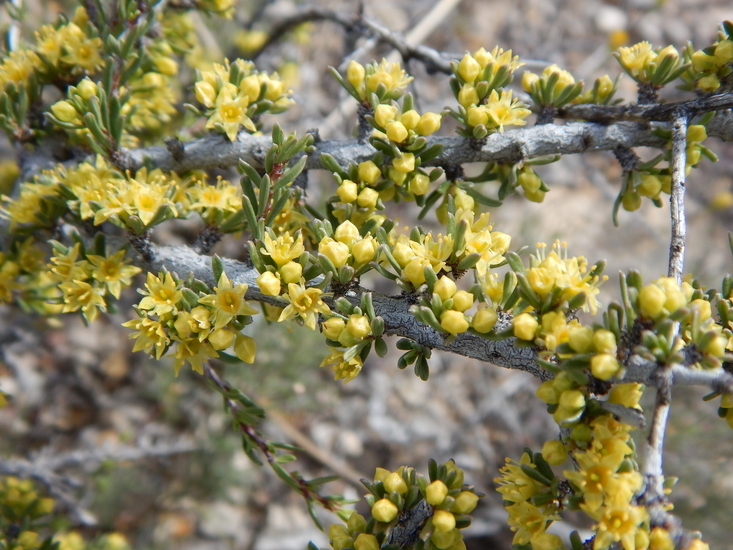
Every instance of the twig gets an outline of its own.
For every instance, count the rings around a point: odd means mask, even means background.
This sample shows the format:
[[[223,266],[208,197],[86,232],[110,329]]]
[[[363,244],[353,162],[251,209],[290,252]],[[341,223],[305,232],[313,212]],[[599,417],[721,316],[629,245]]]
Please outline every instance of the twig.
[[[682,283],[682,277],[684,262],[686,231],[686,224],[684,203],[685,185],[686,157],[687,131],[688,114],[680,110],[674,119],[672,129],[672,158],[671,162],[672,174],[670,203],[671,207],[671,231],[668,276],[676,279],[678,283]]]
[[[662,464],[665,431],[669,414],[671,398],[672,375],[669,368],[663,367],[656,372],[654,381],[657,388],[656,401],[651,423],[650,432],[645,445],[645,458],[642,470],[646,485],[640,500],[649,508],[650,512],[654,510],[663,511],[663,506],[665,499],[663,483],[664,479]],[[655,523],[653,517],[651,522]]]

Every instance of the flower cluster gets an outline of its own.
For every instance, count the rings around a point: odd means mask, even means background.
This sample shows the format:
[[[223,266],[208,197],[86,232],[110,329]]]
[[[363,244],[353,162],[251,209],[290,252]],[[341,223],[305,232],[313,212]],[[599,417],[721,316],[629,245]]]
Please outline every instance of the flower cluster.
[[[405,73],[399,63],[392,63],[384,59],[379,63],[368,63],[365,67],[352,59],[347,68],[345,81],[340,76],[336,76],[354,98],[362,103],[371,104],[371,94],[375,94],[378,99],[377,103],[387,102],[399,98],[407,85],[414,79]]]
[[[518,462],[507,458],[505,466],[500,469],[501,476],[495,479],[499,486],[497,490],[502,496],[505,507],[509,515],[508,522],[515,535],[512,543],[522,545],[531,544],[532,550],[539,550],[563,548],[561,539],[556,535],[545,533],[554,520],[559,520],[558,512],[561,505],[556,483],[552,485],[555,477],[548,463],[540,452],[533,454],[526,449]]]
[[[373,482],[362,481],[370,492],[365,498],[371,509],[372,521],[367,522],[364,517],[353,511],[346,525],[334,524],[329,529],[329,541],[333,550],[352,548],[356,550],[376,550],[385,545],[390,532],[400,517],[415,515],[415,537],[419,534],[427,549],[448,550],[466,550],[461,531],[471,523],[470,514],[475,508],[481,495],[477,494],[472,486],[464,484],[464,474],[452,460],[440,465],[431,460],[429,470],[429,480],[416,473],[414,468],[403,466],[393,472],[377,467]]]
[[[243,327],[252,322],[252,315],[257,313],[246,301],[245,297],[248,287],[245,283],[234,285],[222,270],[217,285],[212,292],[205,284],[195,280],[187,281],[186,286],[169,272],[163,272],[158,276],[148,273],[145,289],[140,291],[143,296],[137,307],[138,317],[122,325],[137,331],[129,337],[136,340],[133,351],[143,350],[157,359],[161,358],[173,344],[177,344],[176,349],[173,353],[176,376],[184,364],[189,363],[196,372],[203,374],[203,361],[218,357],[231,347],[239,360],[249,363],[254,361],[256,345],[252,338],[241,333]]]
[[[540,75],[528,71],[523,74],[521,82],[524,91],[528,93],[534,102],[541,107],[561,107],[574,100],[581,94],[583,87],[583,82],[576,82],[574,77],[568,71],[561,69],[557,65],[553,64],[546,67]]]
[[[649,42],[643,41],[630,47],[621,47],[614,54],[624,71],[639,84],[647,84],[653,87],[658,88],[678,78],[687,68],[683,63],[679,53],[672,45],[656,50]]]
[[[718,40],[708,47],[700,50],[695,50],[690,43],[684,51],[685,60],[690,63],[689,69],[682,75],[685,82],[685,89],[698,90],[709,93],[714,92],[725,82],[729,81],[732,70],[731,63],[733,59],[733,23],[725,20],[718,34]]]
[[[230,64],[227,59],[224,65],[214,64],[212,71],[198,71],[195,87],[196,98],[205,108],[204,112],[192,107],[197,114],[208,117],[206,127],[215,129],[227,135],[230,141],[234,141],[242,126],[250,132],[256,132],[257,128],[252,119],[265,112],[278,113],[287,109],[292,104],[286,84],[277,73],[269,74],[256,70],[253,63],[238,59]]]
[[[481,138],[496,131],[503,132],[505,126],[526,124],[524,120],[530,113],[517,98],[513,98],[511,90],[502,89],[511,82],[515,70],[522,65],[517,56],[512,57],[511,50],[505,51],[497,46],[489,53],[482,47],[472,55],[468,53],[457,63],[452,64],[454,76],[451,82],[452,90],[459,104],[458,111],[448,110],[451,115],[465,126],[458,132],[467,137]]]
[[[79,243],[70,248],[53,241],[54,253],[48,265],[48,273],[46,279],[46,291],[51,293],[50,301],[55,302],[61,301],[63,313],[81,311],[85,319],[90,322],[94,321],[100,313],[109,310],[107,295],[119,300],[121,289],[132,284],[132,277],[141,271],[138,267],[127,264],[125,248],[112,253],[106,253],[103,243],[99,254],[92,254]],[[63,293],[60,298],[54,294],[57,287]]]

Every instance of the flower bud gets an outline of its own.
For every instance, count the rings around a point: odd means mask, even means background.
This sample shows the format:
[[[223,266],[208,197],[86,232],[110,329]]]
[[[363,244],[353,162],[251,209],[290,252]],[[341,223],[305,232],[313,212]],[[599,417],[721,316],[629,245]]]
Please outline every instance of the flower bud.
[[[707,138],[707,134],[705,126],[699,125],[692,125],[688,127],[687,138],[688,142],[702,142]]]
[[[358,229],[352,222],[347,220],[339,225],[334,232],[334,239],[349,246],[361,237]]]
[[[517,179],[518,184],[523,188],[525,192],[535,192],[539,190],[541,186],[542,182],[540,178],[534,171],[530,169],[531,170],[523,170],[519,175]]]
[[[93,96],[97,95],[98,91],[97,84],[88,78],[84,78],[76,87],[78,93],[83,99],[88,100]]]
[[[550,464],[554,466],[557,466],[565,462],[568,456],[566,448],[562,441],[556,440],[551,440],[544,443],[541,453],[543,458]]]
[[[473,304],[474,298],[473,294],[463,290],[460,290],[454,293],[453,300],[453,309],[458,310],[456,311],[464,312],[470,308]]]
[[[428,136],[440,129],[442,117],[437,113],[429,112],[422,115],[419,122],[416,127],[415,130],[419,135]]]
[[[388,499],[384,498],[377,501],[371,509],[372,516],[379,522],[388,523],[395,519],[399,511],[396,505]]]
[[[454,196],[454,201],[456,209],[473,210],[475,205],[474,199],[467,193],[461,189],[456,189]]]
[[[639,303],[640,313],[649,318],[654,319],[662,313],[666,299],[666,292],[656,284],[649,284],[641,289],[639,293]]]
[[[361,532],[354,541],[354,550],[379,550],[380,548],[379,544],[376,537],[374,535]]]
[[[178,74],[178,65],[175,60],[168,57],[161,57],[153,58],[153,62],[159,72],[167,76],[174,76]]]
[[[473,84],[481,71],[481,66],[471,55],[467,53],[463,57],[459,63],[458,70],[459,75],[467,84]]]
[[[641,183],[637,189],[640,195],[652,198],[656,197],[661,191],[662,187],[660,179],[655,175],[647,174],[642,177]]]
[[[634,212],[640,208],[642,204],[642,200],[640,195],[635,191],[631,191],[625,193],[622,199],[622,205],[625,210],[630,212]]]
[[[397,143],[401,143],[408,138],[408,132],[402,122],[396,121],[392,121],[387,124],[386,129],[386,134],[389,139],[390,140]]]
[[[561,393],[559,400],[559,407],[560,407],[569,411],[577,411],[583,409],[586,403],[584,394],[577,390],[568,390]]]
[[[462,491],[456,498],[452,510],[454,513],[461,514],[470,514],[475,508],[479,499],[479,498],[475,493],[468,491]]]
[[[490,332],[493,328],[498,320],[498,316],[496,311],[492,308],[488,307],[487,308],[481,309],[473,316],[472,324],[472,328],[478,332],[484,334]]]
[[[368,236],[363,239],[355,243],[352,247],[352,254],[356,263],[359,264],[364,264],[374,259],[378,246],[378,242],[372,236]]]
[[[249,104],[254,103],[258,99],[261,92],[261,82],[255,75],[251,75],[242,79],[239,85],[239,88],[243,95],[247,97]]]
[[[475,88],[471,85],[464,85],[459,92],[458,97],[458,101],[465,109],[472,105],[477,105],[479,101],[478,93]]]
[[[367,527],[367,522],[365,518],[360,514],[355,511],[349,516],[347,523],[347,528],[350,533],[364,533]]]
[[[431,534],[429,539],[433,546],[439,550],[446,550],[452,547],[455,542],[457,536],[460,537],[459,533],[455,528],[445,533],[440,533],[435,531]]]
[[[384,486],[388,493],[395,492],[402,494],[406,493],[408,489],[407,485],[401,475],[393,471],[383,482]]]
[[[537,74],[527,71],[522,74],[521,85],[525,92],[530,93],[532,90],[532,86],[539,81],[539,77]]]
[[[435,283],[433,290],[434,293],[438,294],[442,301],[445,301],[453,297],[456,292],[456,285],[454,281],[450,278],[444,275]]]
[[[291,261],[280,267],[279,272],[281,276],[283,281],[287,284],[300,282],[303,270],[302,265],[293,261]]]
[[[475,106],[467,108],[467,113],[466,120],[469,125],[473,127],[481,125],[481,124],[486,125],[489,120],[489,114],[483,106]]]
[[[548,404],[558,404],[558,392],[554,385],[552,380],[542,382],[535,392],[535,393],[539,399]]]
[[[406,265],[403,271],[405,277],[416,287],[424,283],[425,281],[424,269],[431,265],[429,261],[423,258],[415,258]]]
[[[702,299],[697,299],[690,302],[690,306],[695,308],[698,312],[699,320],[702,321],[706,320],[710,318],[712,314],[711,305],[709,301]]]
[[[235,355],[244,362],[250,364],[254,362],[256,351],[256,343],[254,339],[241,333],[236,335],[234,348]]]
[[[705,76],[698,80],[697,87],[706,92],[712,92],[716,90],[720,87],[720,81],[718,77],[714,74],[710,74]]]
[[[433,515],[432,521],[435,532],[440,533],[446,533],[454,529],[456,524],[455,516],[452,513],[445,510],[436,510]]]
[[[366,161],[358,164],[358,175],[360,180],[367,183],[372,184],[376,182],[381,176],[381,170],[376,165],[373,161]]]
[[[525,190],[525,197],[529,200],[536,203],[542,203],[545,198],[546,192],[541,190],[530,192]]]
[[[602,353],[615,354],[617,349],[616,338],[613,332],[605,329],[598,329],[593,336],[593,345],[596,352]]]
[[[415,129],[419,123],[421,118],[419,114],[413,109],[401,114],[400,120],[407,130],[411,130]]]
[[[521,313],[513,319],[513,330],[515,336],[521,339],[530,341],[534,339],[534,336],[539,325],[537,319],[532,315],[528,313]]]
[[[403,173],[407,173],[413,171],[415,168],[415,157],[413,153],[402,153],[401,157],[393,159],[393,165],[396,170]]]
[[[440,317],[441,327],[447,332],[453,335],[465,332],[470,327],[462,312],[454,310],[444,310]]]
[[[433,506],[441,505],[448,493],[448,488],[442,480],[435,480],[426,487],[425,494],[426,501]]]
[[[591,359],[591,371],[594,377],[603,380],[608,380],[617,374],[620,370],[620,366],[615,356],[607,353],[595,354]]]
[[[326,338],[332,340],[337,341],[343,330],[345,329],[346,323],[341,317],[335,316],[330,318],[323,322],[321,326],[322,332]]]
[[[393,248],[392,253],[393,256],[400,266],[404,269],[412,260],[416,258],[416,254],[410,246],[402,242],[397,242]]]
[[[195,83],[195,95],[198,101],[207,107],[211,107],[214,105],[217,95],[215,90],[213,86],[209,83],[205,81],[200,81]]]
[[[325,238],[319,245],[319,253],[327,257],[337,269],[347,264],[350,255],[349,249],[347,245],[329,238]]]
[[[357,198],[358,194],[358,187],[356,183],[350,180],[344,180],[338,188],[337,193],[341,202],[346,203],[350,203],[354,202]]]
[[[371,326],[368,318],[365,315],[351,314],[345,328],[356,338],[363,338],[367,336],[371,333]]]
[[[395,185],[399,186],[403,185],[406,178],[407,174],[399,172],[393,167],[388,167],[388,175],[391,180],[395,183]]]
[[[429,191],[430,187],[430,178],[426,175],[417,173],[410,180],[409,187],[409,191],[416,195],[424,195]]]
[[[592,350],[593,344],[593,331],[591,327],[587,326],[580,326],[576,327],[570,327],[568,331],[568,343],[572,349],[578,353],[586,353]]]
[[[74,106],[67,101],[63,100],[52,105],[51,110],[54,116],[61,121],[69,123],[75,122],[79,120],[79,114]]]
[[[347,81],[358,91],[361,86],[363,86],[365,74],[365,69],[361,64],[354,60],[352,60],[349,64],[346,71]]]
[[[563,541],[559,535],[543,532],[532,537],[531,544],[533,550],[555,550],[564,548]]]
[[[360,207],[372,209],[376,208],[378,197],[379,199],[379,193],[375,190],[371,188],[364,188],[359,194],[357,198],[357,203]]]
[[[397,118],[398,112],[397,108],[392,105],[381,104],[377,106],[374,112],[374,118],[377,124],[382,128],[386,128],[389,123]]]
[[[350,538],[350,535],[347,529],[347,527],[341,524],[333,524],[329,526],[328,535],[329,540],[333,541],[339,538]]]

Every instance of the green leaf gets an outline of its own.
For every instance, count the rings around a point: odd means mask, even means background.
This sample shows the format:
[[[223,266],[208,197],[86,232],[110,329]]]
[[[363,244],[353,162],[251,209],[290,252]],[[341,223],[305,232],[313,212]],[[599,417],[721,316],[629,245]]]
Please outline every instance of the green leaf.
[[[224,272],[224,266],[223,262],[219,256],[215,254],[212,258],[211,262],[212,266],[212,270],[214,277],[214,279],[217,284],[221,277]]]

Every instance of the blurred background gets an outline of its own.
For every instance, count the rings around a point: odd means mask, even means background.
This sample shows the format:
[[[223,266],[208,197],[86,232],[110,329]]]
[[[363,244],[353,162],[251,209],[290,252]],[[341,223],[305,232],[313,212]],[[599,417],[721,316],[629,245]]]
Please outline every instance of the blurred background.
[[[118,314],[105,316],[87,328],[75,315],[49,322],[8,307],[0,308],[0,388],[12,396],[11,405],[0,411],[0,457],[58,457],[77,450],[57,473],[80,482],[70,492],[80,509],[92,513],[97,523],[80,529],[88,536],[118,530],[136,548],[194,550],[304,550],[309,540],[328,547],[327,538],[313,526],[303,502],[269,472],[249,462],[219,398],[198,375],[186,369],[175,379],[169,360],[156,361],[130,351],[129,332],[119,324],[131,317],[136,294],[125,295]],[[265,408],[270,416],[262,428],[272,438],[304,447],[295,466],[307,478],[338,472],[345,480],[331,484],[329,490],[357,500],[364,492],[356,480],[372,477],[377,466],[393,470],[406,463],[427,474],[427,459],[454,460],[466,471],[466,480],[487,494],[475,512],[474,525],[464,534],[469,548],[507,549],[512,541],[493,479],[507,456],[518,458],[525,445],[536,450],[559,430],[534,394],[537,382],[529,375],[438,352],[430,360],[431,374],[427,383],[396,367],[398,352],[393,348],[383,360],[372,356],[361,374],[347,385],[333,381],[331,371],[317,367],[328,351],[320,335],[292,326],[266,325],[259,315],[251,333],[259,342],[255,366],[222,366],[222,375]],[[533,71],[553,62],[589,83],[606,72],[613,78],[622,71],[609,52],[616,47],[647,39],[656,47],[672,44],[681,49],[689,39],[699,48],[713,43],[720,22],[733,18],[733,7],[728,0],[563,0],[552,2],[541,0],[367,0],[365,16],[399,33],[425,28],[424,44],[457,55],[499,45],[532,62]],[[567,157],[537,169],[552,190],[541,205],[515,195],[490,213],[494,228],[512,235],[514,248],[557,239],[567,241],[570,254],[609,261],[601,302],[607,304],[618,295],[617,271],[637,268],[650,280],[667,272],[669,207],[657,209],[648,201],[635,213],[620,212],[618,228],[611,222],[611,207],[620,185],[621,170],[610,152]],[[705,389],[675,388],[665,456],[666,474],[681,478],[671,497],[686,528],[701,530],[713,549],[728,547],[733,493],[733,433],[716,415],[716,405],[702,402]],[[309,22],[296,27],[256,56],[259,69],[279,71],[289,82],[298,105],[277,119],[287,132],[320,128],[324,138],[349,138],[354,128],[353,101],[335,82],[326,67],[339,67],[356,46],[359,62],[378,60],[392,52],[389,46],[346,35],[341,27],[329,22]],[[688,179],[689,242],[686,268],[708,285],[717,285],[733,264],[725,233],[733,228],[733,145],[707,140],[721,162],[703,161]],[[311,5],[352,15],[359,9],[356,1],[315,2],[239,0],[233,20],[195,16],[196,32],[210,59],[252,56],[276,23]],[[409,66],[419,110],[440,111],[454,101],[445,75],[430,75],[414,60]],[[69,1],[25,0],[27,30],[33,30],[75,4]],[[335,184],[326,173],[313,173],[307,195],[316,204],[334,192]],[[182,222],[156,232],[159,241],[178,242],[197,231],[196,222]],[[242,240],[222,240],[215,253],[241,259]],[[406,225],[415,223],[416,210],[401,203],[390,212]],[[634,85],[628,77],[621,81],[618,97],[635,101]],[[661,93],[666,100],[679,100],[690,96],[670,88]],[[589,527],[570,515],[565,529]],[[9,144],[0,145],[3,159],[13,156]],[[337,519],[322,514],[326,526]],[[434,217],[422,225],[438,227]]]

